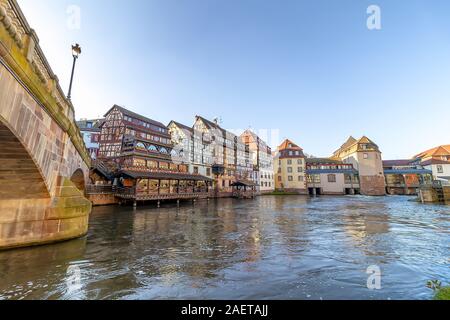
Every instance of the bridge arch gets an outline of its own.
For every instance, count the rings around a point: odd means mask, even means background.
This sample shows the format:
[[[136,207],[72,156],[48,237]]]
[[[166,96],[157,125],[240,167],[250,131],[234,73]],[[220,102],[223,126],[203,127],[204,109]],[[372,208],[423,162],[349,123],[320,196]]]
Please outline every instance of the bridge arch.
[[[84,193],[86,184],[85,177],[85,175],[81,168],[79,168],[73,173],[70,179],[77,189]]]
[[[17,136],[6,124],[2,117],[0,117],[0,199],[38,199],[51,198],[45,181],[39,168],[27,149],[17,137]]]

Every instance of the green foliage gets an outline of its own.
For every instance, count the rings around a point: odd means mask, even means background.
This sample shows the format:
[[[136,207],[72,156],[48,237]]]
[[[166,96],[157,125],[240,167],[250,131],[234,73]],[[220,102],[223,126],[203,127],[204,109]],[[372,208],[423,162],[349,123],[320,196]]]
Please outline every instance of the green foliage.
[[[450,301],[450,287],[442,287],[442,283],[438,280],[432,280],[427,282],[427,287],[431,289],[435,292],[434,300],[443,300]]]

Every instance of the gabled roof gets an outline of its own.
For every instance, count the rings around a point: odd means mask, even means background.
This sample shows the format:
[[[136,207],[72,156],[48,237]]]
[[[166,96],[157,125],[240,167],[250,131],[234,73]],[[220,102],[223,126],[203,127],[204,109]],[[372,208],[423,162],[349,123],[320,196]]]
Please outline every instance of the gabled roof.
[[[424,161],[419,164],[423,166],[436,165],[450,165],[450,161],[441,160],[437,159],[431,159]]]
[[[217,124],[201,116],[198,116],[197,114],[196,118],[202,120],[208,129],[217,129],[221,131],[224,135],[227,131],[226,130],[222,128]]]
[[[352,147],[357,144],[370,144],[374,145],[377,149],[379,148],[377,144],[375,143],[370,139],[366,136],[361,137],[359,140],[357,140],[352,136],[350,136],[344,144],[337,150],[334,153],[335,156],[343,151],[348,149]]]
[[[204,122],[208,129],[215,129],[220,130],[223,136],[225,137],[229,137],[230,135],[234,138],[238,138],[236,137],[238,136],[233,133],[224,129],[219,125],[216,123],[206,119],[207,118],[202,117],[197,115],[196,118],[201,120]]]
[[[105,114],[105,118],[114,108],[116,108],[125,115],[154,125],[158,126],[162,128],[167,128],[165,125],[160,122],[153,120],[141,115],[136,113],[117,105],[115,105]]]
[[[93,132],[102,130],[100,129],[101,125],[105,122],[105,119],[94,119],[90,120],[81,120],[76,122],[77,126],[83,131],[93,131]],[[87,127],[87,123],[91,123],[94,125],[90,128]]]
[[[450,145],[442,145],[423,152],[415,156],[415,158],[424,158],[436,156],[450,156]]]
[[[287,139],[278,147],[278,151],[285,150],[298,150],[302,151],[303,149],[296,144],[291,141],[292,140]]]
[[[172,123],[181,129],[188,130],[189,132],[193,132],[193,128],[180,123],[173,120],[168,124],[168,128]]]
[[[363,144],[372,144],[376,146],[377,148],[378,146],[378,145],[372,141],[372,140],[365,136],[364,136],[359,140],[356,142]]]
[[[357,144],[357,140],[352,136],[350,136],[347,140],[341,147],[340,149],[344,149],[349,147],[355,144],[356,142]]]

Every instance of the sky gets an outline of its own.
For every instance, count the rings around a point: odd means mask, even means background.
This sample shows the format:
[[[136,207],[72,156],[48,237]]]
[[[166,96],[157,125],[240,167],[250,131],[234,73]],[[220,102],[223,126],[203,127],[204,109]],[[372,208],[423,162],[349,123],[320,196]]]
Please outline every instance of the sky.
[[[366,135],[379,145],[385,159],[410,158],[421,151],[450,142],[450,1],[446,0],[263,0],[93,0],[17,0],[32,28],[36,30],[43,50],[63,89],[68,89],[72,64],[71,45],[79,42],[83,51],[77,63],[72,94],[77,119],[102,117],[115,103],[165,124],[173,120],[192,126],[196,114],[211,119],[218,117],[223,127],[234,131],[250,129],[267,136],[268,143],[275,147],[285,138],[289,138],[310,154],[317,156],[330,156],[351,135],[357,138]],[[381,30],[369,30],[367,9],[371,4],[380,7]]]

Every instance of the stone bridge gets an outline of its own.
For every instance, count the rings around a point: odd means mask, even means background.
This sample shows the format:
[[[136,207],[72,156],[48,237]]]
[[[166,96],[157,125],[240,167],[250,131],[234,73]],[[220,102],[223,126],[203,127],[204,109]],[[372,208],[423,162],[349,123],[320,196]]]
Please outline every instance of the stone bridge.
[[[86,235],[91,204],[84,196],[84,188],[89,176],[90,159],[76,124],[73,105],[66,98],[39,45],[38,37],[28,24],[23,14],[15,0],[0,0],[0,249],[42,244],[75,238]]]

